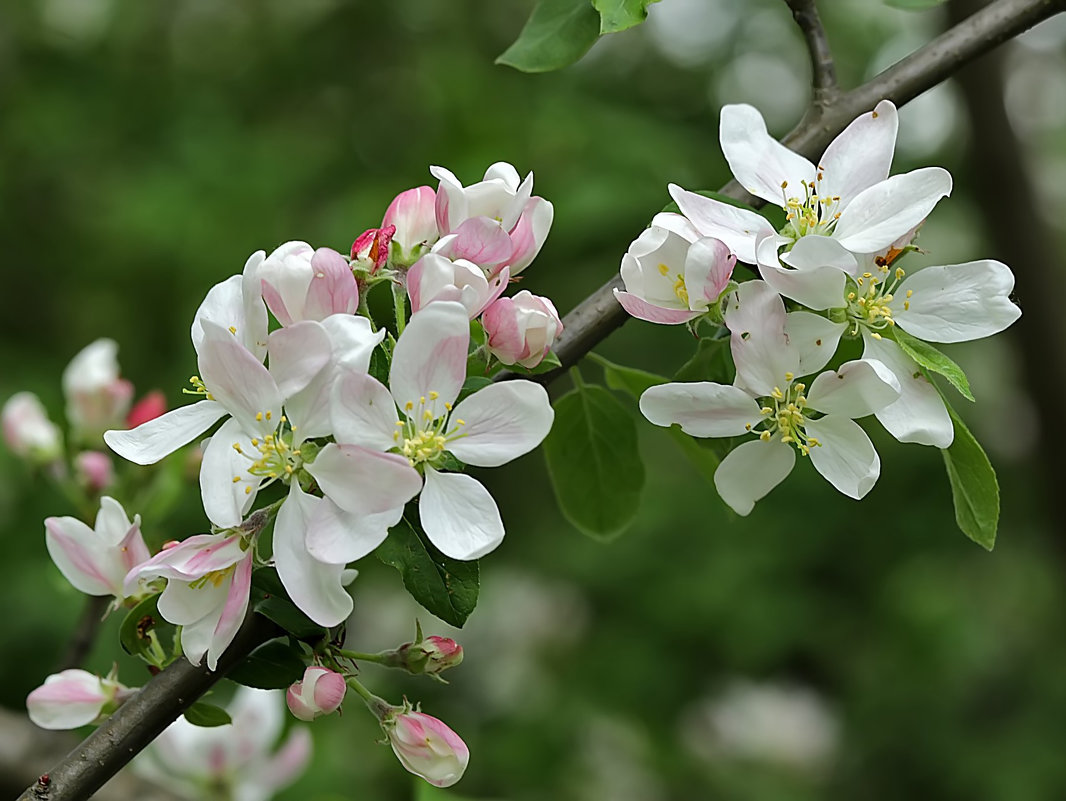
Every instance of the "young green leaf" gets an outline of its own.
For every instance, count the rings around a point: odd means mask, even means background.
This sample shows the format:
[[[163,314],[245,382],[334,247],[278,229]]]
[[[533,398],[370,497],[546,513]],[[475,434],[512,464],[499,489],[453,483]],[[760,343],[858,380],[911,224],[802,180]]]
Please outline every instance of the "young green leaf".
[[[926,369],[944,376],[963,397],[972,402],[974,399],[967,378],[962,370],[956,363],[933,346],[908,334],[897,326],[893,330],[895,339],[901,350],[918,364]]]
[[[954,425],[954,438],[952,444],[942,452],[952,490],[957,524],[968,537],[991,552],[995,544],[1000,507],[999,488],[995,472],[983,449],[951,406],[945,402]]]
[[[223,709],[217,706],[203,702],[194,702],[184,713],[184,717],[190,724],[201,727],[215,727],[230,724],[232,721],[230,715]]]
[[[509,66],[524,72],[542,72],[560,69],[575,62],[586,53],[599,36],[601,21],[600,16],[588,0],[539,0],[518,38],[507,50],[496,59],[496,63]]]
[[[380,561],[395,568],[400,572],[405,587],[419,604],[442,620],[457,627],[462,627],[476,606],[479,592],[479,569],[477,561],[457,561],[441,554],[412,523],[413,516],[405,516],[404,520],[390,531],[387,540],[374,551]]]
[[[593,5],[600,15],[600,35],[619,32],[643,23],[648,15],[647,6],[659,0],[592,0]]]
[[[168,662],[170,655],[166,650],[173,641],[177,628],[162,618],[157,609],[159,595],[153,595],[143,600],[127,613],[120,627],[120,642],[124,650],[131,655],[140,657],[150,664],[161,668]]]
[[[579,384],[575,390],[556,401],[554,424],[543,446],[553,488],[563,514],[579,530],[597,539],[608,540],[621,533],[635,517],[645,477],[643,464],[638,450],[635,420],[625,406],[603,387]]]
[[[239,663],[227,673],[227,678],[246,686],[261,689],[284,689],[301,678],[306,665],[298,646],[287,638],[272,640],[257,648],[245,659]]]
[[[646,371],[616,364],[595,353],[588,353],[589,358],[603,367],[606,384],[610,389],[625,392],[639,400],[640,395],[651,386],[666,383],[669,379]]]

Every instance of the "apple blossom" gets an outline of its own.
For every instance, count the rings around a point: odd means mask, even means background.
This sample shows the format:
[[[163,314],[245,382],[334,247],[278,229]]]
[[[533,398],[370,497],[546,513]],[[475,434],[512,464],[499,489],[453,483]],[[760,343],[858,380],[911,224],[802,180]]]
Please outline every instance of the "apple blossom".
[[[738,373],[732,386],[712,382],[674,383],[653,386],[640,396],[640,410],[651,423],[666,427],[676,423],[689,435],[700,437],[732,437],[754,432],[758,438],[739,445],[722,460],[713,477],[721,498],[740,515],[748,515],[755,504],[791,472],[797,451],[811,458],[812,464],[837,490],[854,499],[862,499],[876,483],[880,468],[879,458],[868,437],[854,419],[876,412],[900,397],[899,381],[887,367],[875,360],[848,361],[837,370],[821,372],[809,386],[797,378],[821,370],[836,349],[824,347],[822,336],[808,336],[820,319],[811,314],[793,321],[787,317],[782,299],[763,281],[744,282],[732,297],[724,319],[731,332],[731,349]]]
[[[416,262],[408,271],[406,283],[413,313],[434,301],[441,300],[459,301],[465,307],[471,320],[476,317],[505,290],[510,273],[506,267],[491,279],[487,278],[484,271],[477,264],[462,258],[453,260],[436,253],[428,253]]]
[[[335,671],[319,666],[310,666],[305,671],[302,679],[292,684],[287,690],[286,699],[287,705],[291,713],[300,720],[311,721],[320,716],[330,714],[339,708],[346,693],[347,687],[344,677]]]
[[[386,452],[406,460],[409,473],[422,487],[418,513],[424,530],[437,549],[456,559],[473,560],[496,548],[505,533],[497,506],[486,488],[471,475],[443,472],[448,453],[464,463],[480,467],[497,467],[535,448],[548,434],[554,415],[544,388],[529,381],[515,380],[490,385],[453,406],[465,381],[469,334],[467,310],[458,302],[438,301],[415,313],[395,346],[388,388],[365,373],[348,370],[341,373],[333,388],[332,419],[337,445],[327,445],[308,469],[331,498],[342,479],[343,461],[365,461],[367,452]],[[316,543],[310,533],[307,544],[313,555],[325,561],[339,562],[344,552],[343,537],[332,543]],[[368,473],[367,481],[382,482]]]
[[[417,260],[424,249],[433,245],[439,237],[435,212],[435,192],[430,186],[420,186],[400,193],[390,203],[385,213],[382,223],[382,228],[393,227],[392,250],[396,261],[405,265],[410,264]]]
[[[110,676],[104,678],[80,669],[69,669],[47,677],[43,685],[32,691],[26,699],[28,715],[34,724],[44,729],[61,730],[72,729],[93,723],[111,713],[136,690],[127,688]]]
[[[63,371],[62,386],[67,402],[67,417],[73,429],[84,437],[91,438],[123,420],[130,406],[133,390],[132,383],[119,377],[119,367],[117,357],[118,344],[109,339],[99,339],[87,346],[76,355]]]
[[[306,320],[321,321],[333,314],[353,314],[358,307],[359,295],[356,281],[346,259],[331,248],[313,248],[305,242],[291,241],[280,246],[259,264],[255,274],[261,282],[263,297],[269,309],[283,326]]]
[[[406,769],[436,787],[450,787],[460,780],[469,762],[469,749],[460,737],[439,719],[413,709],[406,703],[401,707],[394,707],[381,720],[381,724],[398,759]]]
[[[163,618],[180,627],[182,651],[192,664],[199,665],[206,653],[208,669],[215,670],[220,656],[232,641],[244,619],[249,602],[254,550],[251,542],[240,533],[195,535],[166,549],[129,572],[125,580],[125,592],[131,595],[143,590],[144,586],[159,578],[168,580],[159,598],[158,611]]]
[[[59,429],[49,418],[47,412],[37,396],[31,392],[23,391],[11,396],[5,403],[0,414],[5,442],[12,452],[18,456],[42,463],[52,461],[62,453],[62,438]]]
[[[632,316],[655,323],[674,324],[686,323],[707,312],[728,286],[737,259],[724,243],[711,237],[701,237],[683,216],[675,214],[663,213],[656,216],[651,226],[640,234],[622,258],[621,273],[626,291],[614,290],[615,298]]]
[[[527,290],[522,290],[512,298],[499,298],[484,311],[482,322],[488,335],[487,346],[490,353],[506,365],[519,364],[528,369],[536,367],[549,353],[556,338],[563,331],[563,324],[551,300],[545,297],[534,295]]]
[[[75,456],[73,462],[78,482],[91,493],[97,494],[110,487],[114,480],[114,472],[113,463],[108,454],[98,451],[84,451]]]
[[[124,580],[129,571],[149,559],[150,555],[140,530],[140,518],[137,514],[131,524],[122,505],[109,496],[102,496],[94,528],[73,517],[50,517],[45,520],[46,546],[53,561],[67,580],[79,591],[96,596],[114,595],[119,601],[128,595],[124,588]]]

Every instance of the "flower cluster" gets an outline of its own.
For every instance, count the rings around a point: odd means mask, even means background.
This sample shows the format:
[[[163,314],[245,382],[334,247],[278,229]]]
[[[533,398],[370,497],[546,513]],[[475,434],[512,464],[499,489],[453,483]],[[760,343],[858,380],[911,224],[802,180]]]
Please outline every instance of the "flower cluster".
[[[615,291],[618,300],[631,315],[657,323],[700,325],[703,320],[723,324],[736,372],[733,382],[668,383],[650,388],[641,396],[640,409],[649,422],[662,426],[676,424],[695,437],[751,437],[726,455],[715,473],[715,485],[726,504],[744,516],[791,471],[798,451],[841,493],[859,500],[872,489],[880,473],[879,456],[857,419],[873,414],[896,440],[948,448],[955,432],[944,400],[927,373],[951,362],[929,343],[954,343],[982,338],[1003,331],[1021,315],[1009,297],[1015,281],[1009,267],[993,259],[924,268],[907,275],[900,262],[915,249],[916,232],[937,203],[952,191],[948,172],[935,166],[889,176],[899,119],[893,103],[885,101],[856,119],[832,142],[816,165],[772,139],[758,110],[743,104],[722,108],[720,136],[722,149],[737,181],[753,195],[783,210],[785,222],[779,231],[761,214],[671,185],[670,192],[681,213],[661,212],[628,250],[620,269],[626,291]],[[761,279],[735,284],[730,275],[736,259],[754,266]],[[862,358],[839,363],[838,344],[848,339],[862,341]]]

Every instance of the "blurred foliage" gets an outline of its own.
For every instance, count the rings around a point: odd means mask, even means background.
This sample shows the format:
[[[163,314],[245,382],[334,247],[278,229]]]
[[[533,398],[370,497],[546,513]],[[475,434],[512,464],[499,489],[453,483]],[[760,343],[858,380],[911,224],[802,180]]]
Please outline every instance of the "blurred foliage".
[[[970,422],[1000,471],[1003,511],[996,552],[988,554],[958,534],[939,453],[874,436],[883,460],[883,479],[861,506],[839,495],[804,464],[745,520],[730,515],[666,436],[640,426],[648,479],[637,523],[607,545],[579,535],[554,508],[540,454],[485,475],[508,525],[508,540],[483,563],[483,600],[459,638],[468,656],[448,687],[367,668],[365,682],[395,702],[404,693],[455,728],[471,746],[471,767],[454,794],[416,790],[354,698],[340,716],[316,722],[314,765],[281,799],[536,799],[642,801],[677,798],[784,799],[846,798],[1055,799],[1066,784],[1061,744],[1066,733],[1066,584],[1060,513],[1040,493],[1025,387],[1004,380],[1015,360],[1009,335],[1000,345],[950,351],[970,375],[978,400]],[[90,340],[106,335],[120,342],[124,373],[143,391],[160,386],[175,405],[194,364],[186,331],[205,289],[241,268],[248,254],[295,237],[344,250],[402,188],[429,182],[428,164],[444,164],[469,183],[499,159],[536,172],[536,191],[554,202],[557,220],[547,245],[521,284],[568,309],[610,277],[630,240],[667,201],[666,182],[713,190],[728,177],[715,136],[719,105],[744,99],[762,107],[775,134],[796,122],[806,102],[807,57],[784,4],[774,0],[668,0],[651,6],[647,25],[601,40],[578,66],[534,77],[492,63],[514,38],[533,3],[240,0],[148,3],[137,0],[44,0],[0,5],[0,223],[8,311],[0,322],[0,398],[30,388],[60,417],[59,375],[66,361]],[[82,603],[46,557],[41,519],[72,510],[5,452],[0,458],[0,511],[4,548],[2,702],[14,709],[56,664]],[[841,731],[830,759],[815,767],[728,756],[708,720],[710,699],[736,678],[793,683],[817,691]],[[959,188],[926,225],[921,244],[942,264],[982,255],[975,205],[997,199],[966,196],[965,131],[953,93],[937,91],[904,112],[897,171],[933,162],[953,170]],[[822,3],[843,84],[851,86],[937,32],[941,10],[909,14],[869,0]],[[369,558],[360,565],[351,643],[364,651],[408,640],[416,611],[393,570]],[[609,360],[669,376],[693,354],[688,333],[631,322],[597,349]],[[1033,115],[1030,160],[1063,171],[1063,118]],[[186,504],[166,519],[143,521],[154,543],[204,530],[203,514],[191,489]],[[92,663],[106,671],[117,650],[117,615],[106,624]],[[125,660],[122,681],[141,684],[148,676]],[[423,615],[427,634],[452,631]],[[1019,44],[1014,65],[1031,65]]]

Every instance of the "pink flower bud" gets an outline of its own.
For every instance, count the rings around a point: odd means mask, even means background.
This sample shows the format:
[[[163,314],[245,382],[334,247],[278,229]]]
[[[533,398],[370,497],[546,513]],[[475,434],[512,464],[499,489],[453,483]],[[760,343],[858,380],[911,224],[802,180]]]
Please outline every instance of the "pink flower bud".
[[[12,452],[19,456],[43,463],[53,460],[61,453],[60,431],[49,419],[46,411],[37,396],[30,392],[19,392],[12,396],[4,405],[1,414],[4,440]]]
[[[347,260],[331,248],[314,249],[305,242],[293,241],[280,246],[262,261],[256,272],[265,302],[278,321],[285,327],[307,320],[321,321],[334,314],[352,314],[358,306],[358,287]]]
[[[335,711],[343,701],[347,688],[344,678],[338,673],[327,668],[318,666],[311,666],[306,669],[302,680],[294,683],[288,688],[286,699],[290,712],[300,720],[310,721],[320,716],[329,714]]]
[[[443,722],[431,716],[414,711],[406,703],[404,707],[394,708],[393,714],[385,718],[382,722],[396,756],[407,770],[437,787],[449,787],[460,780],[469,762],[469,750],[464,742]]]
[[[488,338],[489,351],[504,364],[509,365],[517,363],[529,369],[539,364],[550,350],[557,336],[563,329],[558,313],[550,300],[523,290],[511,298],[499,298],[484,311],[482,319]]]
[[[394,226],[390,225],[377,229],[368,229],[358,236],[351,247],[350,258],[359,263],[369,274],[374,274],[386,263],[389,253],[389,247],[396,230]]]
[[[144,423],[159,417],[167,411],[166,399],[164,394],[159,390],[152,390],[134,404],[127,416],[126,422],[127,428],[134,428]]]
[[[437,674],[448,668],[456,666],[462,662],[464,656],[462,647],[455,641],[449,638],[432,635],[423,640],[421,645],[428,658],[426,673]]]
[[[114,480],[114,473],[112,460],[107,454],[99,451],[85,451],[76,455],[74,459],[74,466],[79,482],[91,492],[97,494],[110,487]]]
[[[382,228],[394,227],[395,231],[393,241],[398,247],[401,259],[409,263],[418,257],[418,249],[434,245],[439,236],[436,220],[435,207],[435,192],[430,186],[421,186],[403,192],[396,196],[387,209],[382,222]]]
[[[409,270],[407,276],[407,288],[412,306],[412,312],[416,312],[434,301],[449,300],[461,302],[471,319],[475,318],[506,289],[509,274],[506,268],[490,280],[478,265],[461,258],[453,260],[436,253],[428,253],[416,262]]]
[[[89,345],[77,354],[63,371],[62,384],[67,401],[67,416],[74,430],[87,437],[94,437],[109,428],[120,426],[124,420],[132,399],[133,387],[131,383],[119,377],[119,368],[117,360],[117,343],[108,339],[99,339]]]
[[[70,669],[48,677],[43,685],[30,693],[26,700],[29,717],[37,726],[47,729],[71,729],[92,723],[102,715],[111,713],[117,706],[134,692],[111,678],[102,678],[82,670]]]

